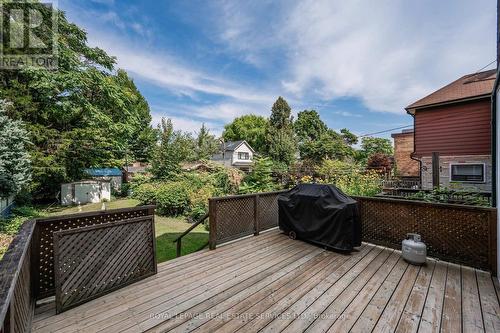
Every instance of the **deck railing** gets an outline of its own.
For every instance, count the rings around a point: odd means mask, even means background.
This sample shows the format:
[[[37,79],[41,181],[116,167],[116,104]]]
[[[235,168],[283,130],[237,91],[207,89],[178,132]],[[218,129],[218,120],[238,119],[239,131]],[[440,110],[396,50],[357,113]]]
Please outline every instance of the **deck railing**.
[[[424,242],[428,245],[428,255],[445,260],[495,272],[496,268],[496,209],[483,207],[435,203],[375,197],[355,197],[359,204],[363,236],[363,241],[382,245],[401,250],[401,241],[405,238],[407,233],[414,232],[421,234]],[[258,233],[262,230],[278,226],[278,211],[277,200],[279,192],[232,196],[211,199],[209,207],[210,221],[210,248],[214,249],[216,245],[237,238]]]
[[[17,332],[29,332],[34,311],[35,302],[40,299],[55,295],[54,241],[54,233],[63,230],[76,229],[84,227],[99,225],[130,219],[136,217],[154,216],[154,206],[143,206],[130,208],[74,214],[27,221],[23,224],[19,232],[13,240],[0,263],[0,332],[4,333]],[[93,260],[99,257],[94,256],[86,259]],[[127,273],[132,266],[126,266]],[[115,267],[124,268],[124,265]],[[129,258],[135,258],[134,254]]]
[[[209,201],[209,245],[210,249],[215,249],[216,245],[249,235],[257,235],[262,231],[278,226],[278,206],[277,201],[278,195],[284,191],[271,192],[211,198]]]

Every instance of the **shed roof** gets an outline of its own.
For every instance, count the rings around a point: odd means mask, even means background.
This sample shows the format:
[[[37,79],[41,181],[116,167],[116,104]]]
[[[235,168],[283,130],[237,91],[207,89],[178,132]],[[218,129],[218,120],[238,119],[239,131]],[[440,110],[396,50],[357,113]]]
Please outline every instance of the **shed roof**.
[[[122,176],[122,171],[118,168],[87,168],[84,172],[93,177],[111,177]]]
[[[418,108],[427,107],[444,103],[457,102],[473,98],[484,97],[491,95],[496,77],[496,70],[490,70],[481,72],[469,74],[462,77],[415,102],[405,108],[407,111],[411,112]]]

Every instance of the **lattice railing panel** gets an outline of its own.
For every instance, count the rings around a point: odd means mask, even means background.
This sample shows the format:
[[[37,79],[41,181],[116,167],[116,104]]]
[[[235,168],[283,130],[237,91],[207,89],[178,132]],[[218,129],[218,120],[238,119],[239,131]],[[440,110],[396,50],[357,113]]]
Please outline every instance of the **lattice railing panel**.
[[[217,200],[216,204],[217,214],[217,243],[221,243],[252,234],[255,232],[254,225],[254,200],[253,196],[243,196],[238,198],[233,197],[226,199]]]
[[[407,233],[414,232],[421,234],[422,240],[426,243],[429,255],[442,259],[483,269],[491,269],[494,260],[492,256],[496,249],[494,237],[495,217],[495,209],[477,207],[437,204],[397,200],[358,197],[362,221],[363,233],[363,241],[389,246],[397,249],[401,249],[401,242],[405,237]]]
[[[36,259],[35,266],[35,296],[38,299],[54,295],[55,288],[54,273],[53,233],[57,231],[72,229],[117,221],[154,214],[154,206],[143,206],[116,210],[102,211],[61,216],[37,220],[34,245],[39,255]]]
[[[278,225],[278,197],[279,193],[265,193],[260,195],[258,201],[259,209],[258,208],[259,215],[259,222],[260,230],[265,230],[279,226]]]
[[[154,225],[154,219],[151,215],[122,221],[67,230],[54,233],[55,276],[56,290],[56,308],[58,313],[132,283],[156,273]]]

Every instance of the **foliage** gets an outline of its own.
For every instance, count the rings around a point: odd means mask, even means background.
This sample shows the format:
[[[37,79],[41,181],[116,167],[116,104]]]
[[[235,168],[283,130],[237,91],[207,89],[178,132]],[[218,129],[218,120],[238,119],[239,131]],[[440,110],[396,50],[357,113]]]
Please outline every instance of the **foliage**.
[[[147,205],[156,204],[156,196],[158,188],[158,184],[147,183],[143,183],[135,187],[132,193],[132,197],[135,199],[139,200],[143,205]]]
[[[468,205],[479,206],[483,206],[487,207],[490,206],[488,199],[476,191],[464,190],[456,190],[444,187],[438,187],[440,188],[435,188],[431,191],[420,191],[410,196],[406,197],[406,199],[415,200],[420,200],[428,202],[448,203],[452,203]]]
[[[301,142],[306,141],[310,141],[319,140],[320,138],[328,129],[327,125],[321,120],[319,115],[317,111],[313,110],[305,110],[298,113],[297,118],[293,125],[295,133]]]
[[[293,118],[291,115],[291,109],[287,102],[280,96],[273,105],[271,111],[271,115],[269,119],[269,125],[266,132],[266,150],[267,154],[272,160],[286,165],[287,166],[291,165],[295,159],[295,157],[297,150],[297,145],[293,129]]]
[[[6,114],[5,105],[4,101],[0,101],[0,198],[4,197],[8,197],[20,191],[27,185],[30,180],[31,175],[30,164],[30,157],[27,151],[28,141],[28,134],[24,128],[24,124],[20,121],[15,121],[9,118]]]
[[[272,191],[277,189],[277,186],[272,176],[273,168],[273,162],[268,158],[262,157],[264,158],[258,158],[254,160],[254,164],[252,170],[244,179],[239,191],[241,193],[254,193]]]
[[[265,150],[266,133],[268,125],[268,121],[265,117],[249,114],[251,115],[244,115],[234,119],[231,123],[224,126],[224,131],[222,135],[225,141],[230,141],[245,140],[256,152],[264,152]]]
[[[185,213],[189,207],[189,197],[188,184],[180,182],[169,182],[161,185],[156,192],[156,200],[157,210],[158,214],[162,215],[171,216],[176,216],[181,215]]]
[[[391,159],[388,155],[381,153],[376,153],[372,155],[368,158],[367,164],[367,168],[372,169],[377,172],[382,173],[389,173],[392,169],[392,164],[393,164]]]
[[[0,71],[0,99],[12,101],[13,107],[8,114],[12,119],[25,121],[30,140],[33,144],[30,148],[31,163],[33,167],[33,180],[30,187],[38,197],[52,197],[58,190],[60,183],[75,180],[82,176],[82,169],[91,166],[110,167],[123,165],[125,158],[142,160],[147,159],[154,136],[149,124],[151,119],[148,105],[126,73],[120,70],[115,71],[115,58],[108,55],[101,49],[88,46],[86,32],[73,24],[69,23],[62,11],[57,11],[58,18],[57,37],[58,70],[50,70],[39,67],[26,67],[21,70]],[[50,8],[40,3],[27,3],[42,12],[44,16],[50,15]],[[53,32],[47,31],[47,36]]]
[[[340,188],[345,193],[348,195],[365,196],[372,196],[381,192],[381,179],[378,173],[373,171],[362,171],[352,163],[333,160],[325,160],[318,169],[317,171],[321,178],[321,182],[333,184]]]
[[[361,144],[361,148],[358,152],[357,159],[361,164],[366,165],[369,157],[377,153],[385,154],[391,156],[393,155],[393,149],[391,141],[389,139],[372,137],[364,137]]]
[[[319,114],[314,110],[306,110],[298,113],[297,121],[294,124],[294,130],[297,136],[299,143],[299,148],[301,159],[306,160],[310,160],[316,163],[320,163],[324,159],[343,159],[354,154],[354,151],[351,145],[357,143],[357,137],[346,129],[342,129],[340,134],[328,128],[326,124],[321,120]]]
[[[18,232],[22,224],[27,220],[33,218],[40,217],[44,216],[43,212],[42,212],[35,208],[31,206],[22,206],[18,207],[14,207],[9,218],[4,219],[0,218],[0,234],[14,235]]]
[[[194,160],[205,160],[211,158],[219,149],[219,145],[218,141],[215,136],[210,134],[209,130],[206,127],[204,123],[202,125],[196,139],[196,144]]]
[[[173,179],[180,171],[180,163],[190,159],[194,150],[194,142],[190,134],[174,130],[171,119],[162,118],[160,127],[158,128],[161,130],[160,143],[156,149],[152,162],[151,172],[158,179]]]

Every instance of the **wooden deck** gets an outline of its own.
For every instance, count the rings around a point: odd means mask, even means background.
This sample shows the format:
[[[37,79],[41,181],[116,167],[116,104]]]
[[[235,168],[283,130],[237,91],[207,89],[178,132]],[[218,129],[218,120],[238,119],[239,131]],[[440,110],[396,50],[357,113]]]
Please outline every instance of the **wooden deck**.
[[[432,259],[423,267],[409,265],[402,260],[400,253],[391,249],[366,244],[350,255],[344,255],[322,249],[300,241],[294,241],[274,230],[258,236],[237,241],[212,251],[199,252],[161,264],[157,275],[55,316],[54,304],[47,304],[37,308],[33,326],[33,332],[162,332],[166,331],[185,332],[282,332],[321,332],[325,331],[340,332],[393,332],[439,332],[500,332],[499,288],[489,273]]]

